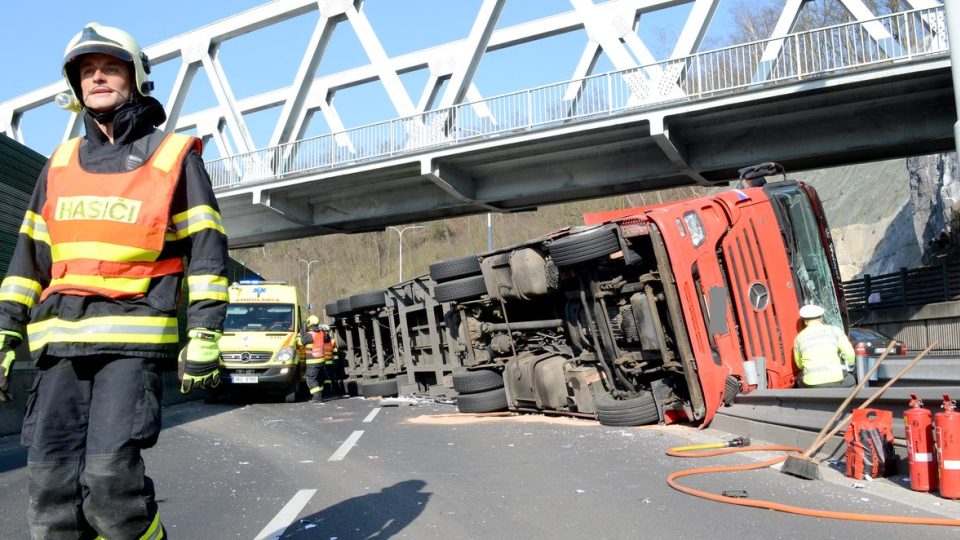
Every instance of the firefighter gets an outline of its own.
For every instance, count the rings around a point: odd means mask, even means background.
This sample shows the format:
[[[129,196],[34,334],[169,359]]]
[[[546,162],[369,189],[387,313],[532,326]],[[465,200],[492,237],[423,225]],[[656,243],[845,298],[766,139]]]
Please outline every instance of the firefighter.
[[[24,218],[7,275],[0,284],[0,390],[0,399],[7,400],[14,349],[25,337],[39,372],[28,395],[21,440],[28,449],[28,517],[32,538],[165,538],[152,481],[146,475],[140,450],[153,446],[159,437],[162,387],[160,368],[178,358],[178,298],[185,275],[187,288],[187,344],[179,354],[183,367],[181,392],[219,384],[219,340],[228,299],[227,240],[197,138],[165,133],[155,128],[167,119],[161,104],[150,95],[149,61],[133,37],[120,29],[90,23],[68,43],[61,71],[75,97],[70,98],[84,120],[86,134],[60,145],[42,170]]]
[[[794,359],[797,365],[802,371],[802,377],[798,384],[801,387],[829,388],[834,387],[849,387],[855,385],[850,369],[855,361],[855,351],[848,338],[839,328],[823,323],[824,308],[811,304],[801,307],[799,314],[806,326],[796,337],[793,349]]]
[[[305,379],[311,395],[311,402],[321,402],[323,397],[322,393],[324,387],[320,380],[325,359],[324,353],[325,341],[325,337],[320,327],[319,318],[315,315],[310,315],[307,320],[307,334],[302,340],[305,345],[311,345],[307,355]]]
[[[333,397],[339,393],[334,385],[337,380],[335,360],[336,356],[336,345],[333,333],[328,325],[324,325],[320,328],[324,336],[323,356],[324,360],[323,367],[323,397],[328,398]]]

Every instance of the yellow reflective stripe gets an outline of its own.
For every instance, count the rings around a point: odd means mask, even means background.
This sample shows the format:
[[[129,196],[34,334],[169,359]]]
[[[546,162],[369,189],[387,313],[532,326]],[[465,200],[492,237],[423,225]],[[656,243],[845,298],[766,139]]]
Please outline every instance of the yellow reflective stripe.
[[[187,277],[188,291],[189,300],[192,302],[198,300],[217,300],[227,302],[229,301],[228,288],[228,281],[226,277],[215,275],[193,275]]]
[[[53,155],[50,166],[53,167],[63,167],[68,165],[77,145],[81,139],[78,136],[58,146]]]
[[[70,242],[68,243],[59,243],[51,247],[51,255],[53,262],[85,258],[95,258],[99,260],[119,262],[129,262],[156,261],[159,257],[160,251],[102,242]]]
[[[200,205],[183,212],[174,215],[171,220],[176,231],[176,238],[181,239],[204,229],[211,229],[216,230],[223,234],[226,234],[222,224],[222,219],[220,213],[208,205]]]
[[[122,343],[165,344],[178,343],[177,319],[173,317],[133,316],[106,316],[102,317],[91,317],[76,321],[68,321],[57,318],[49,319],[27,325],[28,338],[31,351],[38,350],[50,343],[66,342],[75,343]]]
[[[150,525],[144,534],[138,540],[159,540],[164,538],[159,516],[159,510],[155,515]]]
[[[179,155],[183,149],[190,141],[192,137],[181,134],[171,134],[165,140],[153,161],[153,166],[165,172],[169,172],[176,162]]]
[[[322,391],[322,388],[318,386],[317,387],[311,388],[310,389],[310,394],[314,394],[318,393]]]
[[[0,285],[0,301],[10,301],[25,305],[28,309],[34,307],[39,299],[42,288],[39,282],[21,277],[13,276],[9,276],[4,279]]]
[[[28,236],[36,241],[50,244],[50,237],[44,220],[42,216],[31,211],[26,211],[24,219],[19,232]]]
[[[151,277],[139,278],[130,278],[108,277],[73,274],[68,274],[60,278],[53,279],[50,284],[50,287],[66,285],[72,285],[85,288],[92,287],[100,288],[129,293],[145,293],[149,286]]]
[[[164,236],[164,240],[165,242],[169,242],[178,240],[177,234],[174,232],[166,232]]]

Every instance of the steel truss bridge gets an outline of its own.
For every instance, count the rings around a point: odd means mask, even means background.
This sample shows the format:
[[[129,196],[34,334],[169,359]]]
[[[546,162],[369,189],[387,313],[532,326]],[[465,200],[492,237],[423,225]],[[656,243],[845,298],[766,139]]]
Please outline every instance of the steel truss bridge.
[[[163,129],[196,133],[224,157],[207,162],[233,248],[275,241],[330,233],[372,230],[395,224],[483,212],[511,212],[562,201],[693,184],[711,186],[736,178],[736,169],[758,161],[777,160],[790,171],[952,150],[955,112],[944,6],[937,0],[907,0],[911,10],[877,16],[860,0],[836,0],[848,13],[852,22],[804,31],[794,31],[806,0],[786,0],[769,38],[713,50],[699,50],[720,0],[570,0],[571,11],[499,29],[496,24],[507,0],[484,0],[466,39],[391,57],[387,55],[359,0],[278,0],[146,48],[154,64],[179,61],[179,69],[166,107],[169,119]],[[221,45],[231,39],[312,12],[318,19],[292,84],[237,100],[219,58]],[[578,30],[588,37],[574,72],[565,82],[484,98],[474,81],[483,55]],[[337,91],[380,80],[397,115],[395,119],[347,130],[333,101]],[[658,61],[636,31],[640,16],[687,3],[690,11],[667,60]],[[370,62],[365,65],[320,77],[316,73],[333,31],[342,23],[352,26]],[[67,86],[61,81],[0,104],[0,130],[24,143],[21,128],[26,113],[51,102]],[[275,107],[281,110],[267,148],[255,148],[243,116]],[[180,114],[199,69],[206,72],[218,105],[192,114]],[[416,103],[402,84],[400,74],[428,69],[428,80]],[[329,134],[304,139],[310,120],[319,113],[331,129]],[[64,139],[78,134],[82,121],[74,114],[64,130]],[[612,63],[616,71],[594,74],[601,53]]]

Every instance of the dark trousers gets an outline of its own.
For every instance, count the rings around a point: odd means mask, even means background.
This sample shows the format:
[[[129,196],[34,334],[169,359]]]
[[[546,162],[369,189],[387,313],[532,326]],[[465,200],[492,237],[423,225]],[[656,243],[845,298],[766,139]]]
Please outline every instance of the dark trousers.
[[[323,389],[323,386],[320,378],[322,370],[322,364],[318,363],[313,364],[307,364],[305,374],[305,379],[312,398],[319,398]]]
[[[28,448],[29,522],[33,539],[83,539],[96,537],[127,539],[140,538],[149,528],[157,513],[153,483],[145,474],[141,450],[155,445],[160,430],[162,385],[155,361],[139,358],[83,358],[63,359],[44,357],[38,364],[39,372],[30,391],[21,437],[22,443]]]

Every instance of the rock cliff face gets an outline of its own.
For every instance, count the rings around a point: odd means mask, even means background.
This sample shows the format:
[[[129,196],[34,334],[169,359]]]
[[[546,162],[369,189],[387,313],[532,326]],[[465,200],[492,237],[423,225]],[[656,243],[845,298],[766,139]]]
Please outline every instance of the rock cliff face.
[[[955,251],[956,241],[955,213],[960,205],[960,185],[957,178],[957,163],[955,153],[916,157],[796,173],[787,176],[806,181],[815,186],[823,201],[837,249],[843,280],[854,279],[864,274],[879,275],[928,263],[938,256]]]

